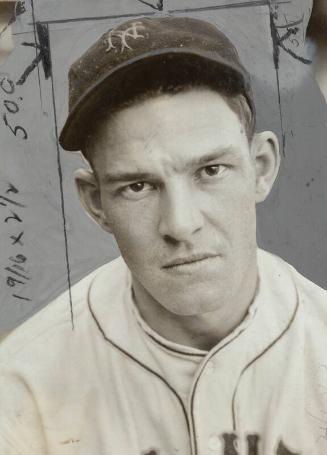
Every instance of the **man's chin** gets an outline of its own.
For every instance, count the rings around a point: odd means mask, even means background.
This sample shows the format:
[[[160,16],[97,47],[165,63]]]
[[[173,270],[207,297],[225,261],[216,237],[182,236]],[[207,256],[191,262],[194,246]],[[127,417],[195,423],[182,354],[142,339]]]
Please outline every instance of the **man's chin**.
[[[229,299],[219,293],[213,291],[209,296],[207,292],[194,292],[190,293],[180,292],[176,292],[174,295],[170,292],[161,299],[160,304],[168,311],[177,316],[183,316],[187,317],[205,315],[216,311],[225,306]],[[170,294],[171,298],[168,298]]]
[[[201,276],[190,274],[175,275],[171,273],[162,272],[162,270],[157,274],[155,268],[152,274],[147,274],[147,280],[134,280],[134,290],[141,300],[143,295],[146,300],[152,301],[171,313],[177,316],[194,316],[201,315],[219,310],[221,307],[226,306],[233,296],[235,280],[231,280],[232,273],[223,273],[222,269],[219,267],[214,270],[210,270],[205,276]]]

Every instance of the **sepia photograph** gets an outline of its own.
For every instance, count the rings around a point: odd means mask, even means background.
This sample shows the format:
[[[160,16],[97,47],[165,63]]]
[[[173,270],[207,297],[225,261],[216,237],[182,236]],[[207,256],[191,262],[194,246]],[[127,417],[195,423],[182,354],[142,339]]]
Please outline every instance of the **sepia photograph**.
[[[327,8],[326,0],[0,0],[0,252],[1,271],[0,336],[0,455],[325,455],[327,451]]]

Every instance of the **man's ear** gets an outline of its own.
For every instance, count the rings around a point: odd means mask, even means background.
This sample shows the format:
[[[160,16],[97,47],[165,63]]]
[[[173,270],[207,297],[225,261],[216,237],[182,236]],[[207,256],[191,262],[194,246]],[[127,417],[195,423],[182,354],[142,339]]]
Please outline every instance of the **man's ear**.
[[[269,194],[271,190],[278,173],[280,162],[279,144],[276,135],[270,131],[264,131],[266,132],[259,133],[254,136],[251,146],[251,154],[254,161],[256,180],[256,202],[258,203],[264,201]]]
[[[102,207],[100,191],[99,185],[94,173],[90,170],[83,169],[79,169],[74,172],[75,182],[78,192],[79,198],[83,206],[86,211],[92,218],[96,223],[106,231],[112,233],[108,225],[105,214]]]

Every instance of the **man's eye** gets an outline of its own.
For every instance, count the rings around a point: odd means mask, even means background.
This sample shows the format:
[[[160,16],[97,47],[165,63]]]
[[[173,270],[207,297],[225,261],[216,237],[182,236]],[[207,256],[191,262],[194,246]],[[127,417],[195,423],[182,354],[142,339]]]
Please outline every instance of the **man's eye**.
[[[201,177],[212,177],[217,176],[223,172],[225,170],[226,166],[220,165],[208,165],[201,169],[200,172]]]
[[[131,191],[136,192],[140,192],[144,190],[146,184],[144,183],[146,182],[135,182],[137,183],[130,184],[128,187]]]
[[[141,199],[153,189],[153,186],[148,183],[144,182],[136,182],[131,184],[130,184],[121,189],[121,193],[125,198],[135,200]]]

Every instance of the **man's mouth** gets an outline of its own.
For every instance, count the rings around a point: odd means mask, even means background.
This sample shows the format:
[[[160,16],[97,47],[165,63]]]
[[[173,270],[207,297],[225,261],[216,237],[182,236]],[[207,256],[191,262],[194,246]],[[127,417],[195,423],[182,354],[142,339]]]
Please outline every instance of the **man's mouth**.
[[[199,264],[209,259],[214,258],[218,256],[218,254],[208,253],[202,253],[200,254],[194,254],[189,256],[181,257],[176,258],[172,260],[165,264],[165,265],[161,268],[170,270],[176,268],[184,266]]]

